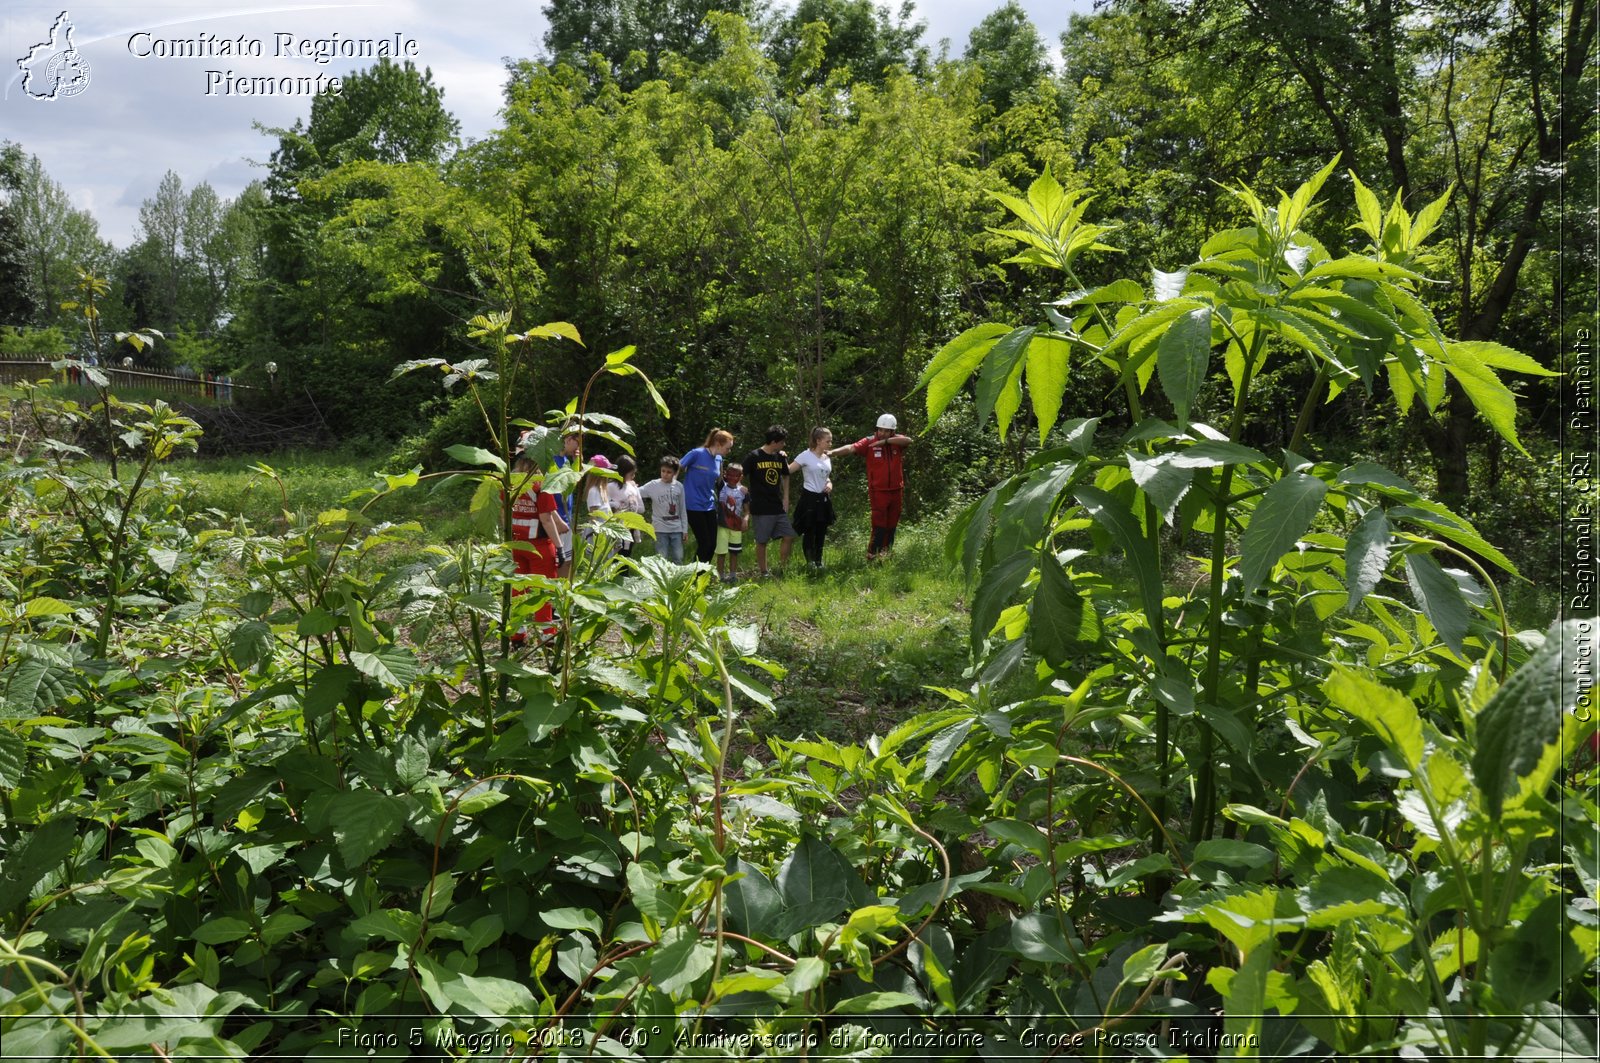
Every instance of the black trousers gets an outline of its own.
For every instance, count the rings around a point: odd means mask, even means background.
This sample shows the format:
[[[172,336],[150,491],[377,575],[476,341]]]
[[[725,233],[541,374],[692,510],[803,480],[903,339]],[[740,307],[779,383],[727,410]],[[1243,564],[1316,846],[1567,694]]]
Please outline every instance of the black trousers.
[[[716,510],[699,511],[687,510],[686,516],[695,540],[697,561],[710,564],[714,559],[717,540],[717,530],[718,514]]]
[[[823,564],[823,551],[827,530],[835,518],[830,497],[826,494],[804,490],[796,507],[793,522],[795,528],[801,535],[803,552],[809,563],[819,567]]]

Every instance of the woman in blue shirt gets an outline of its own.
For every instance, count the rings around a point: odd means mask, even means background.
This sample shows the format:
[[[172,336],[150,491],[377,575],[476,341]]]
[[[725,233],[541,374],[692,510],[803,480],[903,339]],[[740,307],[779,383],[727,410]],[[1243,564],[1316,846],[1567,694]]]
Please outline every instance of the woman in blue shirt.
[[[680,477],[685,493],[685,507],[690,529],[695,536],[697,561],[710,564],[714,558],[717,538],[717,488],[724,456],[730,452],[734,441],[733,434],[718,427],[709,433],[703,446],[690,451],[680,460]]]

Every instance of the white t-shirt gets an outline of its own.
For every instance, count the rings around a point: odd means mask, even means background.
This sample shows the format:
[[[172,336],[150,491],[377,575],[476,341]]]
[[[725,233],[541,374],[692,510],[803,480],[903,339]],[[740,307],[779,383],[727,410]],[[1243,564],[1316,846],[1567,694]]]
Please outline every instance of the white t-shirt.
[[[638,484],[625,480],[621,483],[613,482],[608,485],[608,489],[612,511],[616,513],[632,512],[641,515],[645,513],[644,501],[640,496]],[[632,529],[632,540],[636,543],[642,542],[643,534],[639,529]]]
[[[825,454],[819,455],[808,449],[797,456],[794,463],[800,466],[803,477],[803,489],[817,493],[823,493],[831,476],[832,459]]]
[[[641,499],[651,501],[651,521],[656,532],[685,533],[689,529],[685,513],[685,494],[682,484],[676,480],[667,482],[658,478],[640,486],[638,490]]]

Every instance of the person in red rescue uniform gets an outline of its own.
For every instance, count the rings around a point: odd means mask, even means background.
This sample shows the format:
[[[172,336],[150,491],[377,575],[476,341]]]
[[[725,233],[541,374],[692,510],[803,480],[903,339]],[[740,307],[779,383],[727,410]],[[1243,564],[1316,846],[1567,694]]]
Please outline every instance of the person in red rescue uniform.
[[[538,575],[557,579],[561,537],[568,527],[559,514],[556,496],[542,490],[542,478],[535,464],[519,452],[513,467],[517,487],[526,487],[513,501],[511,536],[513,543],[528,543],[530,548],[512,548],[515,571],[520,575]],[[535,621],[543,625],[548,634],[554,611],[548,601],[535,614]],[[513,637],[520,642],[522,634]]]
[[[903,467],[904,448],[912,442],[911,437],[899,433],[896,418],[891,414],[884,414],[878,418],[874,434],[831,451],[829,456],[841,456],[853,453],[863,458],[867,472],[872,532],[866,556],[871,561],[888,555],[901,517],[904,482]]]

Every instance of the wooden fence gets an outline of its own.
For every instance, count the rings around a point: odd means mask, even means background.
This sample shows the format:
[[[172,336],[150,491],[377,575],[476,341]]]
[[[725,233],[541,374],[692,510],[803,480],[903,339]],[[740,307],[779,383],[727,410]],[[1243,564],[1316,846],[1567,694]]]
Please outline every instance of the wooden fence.
[[[230,376],[197,372],[190,370],[177,371],[116,366],[95,366],[108,379],[112,390],[137,388],[189,399],[231,405],[240,390],[263,390],[258,387],[234,382]],[[89,385],[78,367],[54,369],[50,361],[35,359],[0,359],[0,383],[37,380],[52,376],[71,384]]]

